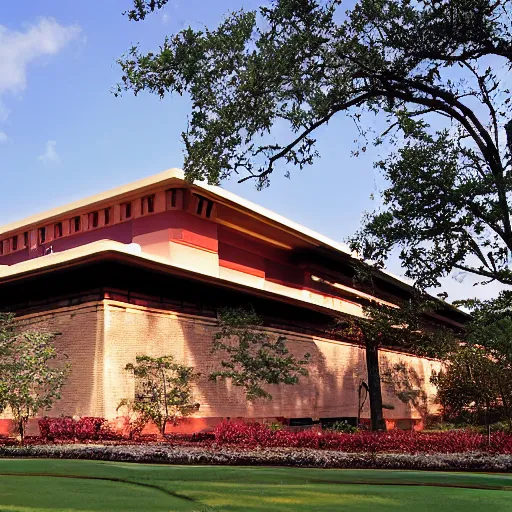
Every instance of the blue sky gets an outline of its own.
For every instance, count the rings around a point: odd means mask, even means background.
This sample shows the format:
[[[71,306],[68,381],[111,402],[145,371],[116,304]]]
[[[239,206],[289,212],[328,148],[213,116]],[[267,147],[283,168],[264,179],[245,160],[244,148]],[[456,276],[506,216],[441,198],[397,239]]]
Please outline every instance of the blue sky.
[[[115,97],[109,92],[121,77],[116,61],[131,44],[139,41],[146,50],[157,48],[166,34],[171,34],[188,25],[214,27],[226,11],[241,8],[255,8],[260,2],[249,0],[172,0],[164,10],[141,23],[131,23],[121,13],[130,6],[130,0],[113,0],[98,2],[51,0],[0,3],[0,173],[3,193],[0,205],[0,225],[67,202],[174,167],[182,167],[183,151],[180,135],[186,125],[189,105],[185,98],[172,97],[162,101],[149,95]],[[350,155],[356,128],[350,120],[338,117],[319,135],[319,147],[322,157],[309,169],[293,172],[291,180],[276,175],[270,188],[258,193],[253,184],[230,181],[222,184],[228,189],[337,240],[344,240],[358,228],[363,211],[375,207],[369,195],[377,192],[380,180],[372,164],[377,155],[371,150],[357,160]],[[497,288],[493,285],[475,290],[469,277],[462,284],[449,277],[444,284],[451,300],[478,295],[485,297],[494,295]],[[391,260],[388,269],[398,274],[402,273],[398,260]]]

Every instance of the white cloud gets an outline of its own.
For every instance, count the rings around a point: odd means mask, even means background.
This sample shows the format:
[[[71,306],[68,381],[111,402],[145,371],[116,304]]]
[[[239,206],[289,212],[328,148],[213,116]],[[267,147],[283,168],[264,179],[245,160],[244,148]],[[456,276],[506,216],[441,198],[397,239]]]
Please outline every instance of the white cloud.
[[[2,131],[0,131],[0,144],[8,141],[8,137],[6,133]]]
[[[17,31],[11,30],[0,24],[0,96],[6,93],[17,94],[25,89],[27,81],[27,67],[34,61],[44,56],[55,55],[80,34],[81,30],[77,25],[63,26],[52,18],[43,18],[35,25],[27,26],[24,31]],[[0,106],[0,111],[6,108]]]
[[[46,165],[55,165],[60,163],[60,158],[56,150],[56,141],[50,140],[46,142],[46,149],[43,154],[38,156],[38,160],[42,161]]]

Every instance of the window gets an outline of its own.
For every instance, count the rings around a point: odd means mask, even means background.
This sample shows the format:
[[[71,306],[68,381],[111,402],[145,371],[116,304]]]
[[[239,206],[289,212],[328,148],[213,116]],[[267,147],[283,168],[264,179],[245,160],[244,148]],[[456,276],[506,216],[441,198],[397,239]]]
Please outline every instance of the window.
[[[62,222],[61,222],[54,224],[54,238],[59,238],[63,236],[63,227]]]
[[[23,237],[23,241],[25,249],[26,248],[29,246],[29,234],[28,232],[24,232]]]
[[[46,239],[46,227],[41,227],[43,228],[39,228],[38,232],[39,236],[39,244],[41,244],[45,243]]]
[[[0,255],[3,255],[4,253],[4,241],[0,241]]]
[[[92,228],[97,228],[99,225],[99,213],[100,212],[96,211],[89,214],[89,227]]]
[[[11,249],[12,251],[16,251],[18,248],[18,236],[16,235],[11,238]]]
[[[176,208],[177,206],[177,195],[178,197],[177,189],[170,189],[166,191],[167,206],[168,210],[170,208]]]
[[[126,202],[128,203],[124,203],[121,205],[122,217],[123,221],[125,219],[131,218],[132,214],[132,206],[130,202]]]
[[[142,209],[142,214],[144,214],[153,213],[154,211],[155,195],[150,195],[142,198],[142,205],[141,203]]]
[[[203,198],[199,197],[197,203],[196,210],[196,214],[198,215],[202,215],[204,201]]]
[[[80,231],[81,229],[81,220],[80,216],[77,216],[71,219],[71,231],[74,233],[76,233]]]
[[[104,225],[109,225],[111,221],[111,208],[106,208],[104,211]]]
[[[213,202],[211,201],[207,201],[206,212],[206,218],[210,218],[211,216],[212,211],[213,207]]]
[[[202,216],[206,218],[211,218],[212,213],[214,204],[212,201],[201,196],[197,195],[196,214]]]

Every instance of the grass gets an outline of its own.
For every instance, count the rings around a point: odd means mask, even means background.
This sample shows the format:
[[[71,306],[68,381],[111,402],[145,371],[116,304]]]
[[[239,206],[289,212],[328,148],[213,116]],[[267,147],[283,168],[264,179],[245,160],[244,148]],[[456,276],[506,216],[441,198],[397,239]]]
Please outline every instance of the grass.
[[[381,512],[402,511],[468,512],[473,510],[499,512],[512,510],[512,475],[399,471],[357,470],[330,470],[295,468],[231,467],[143,465],[139,464],[73,460],[0,459],[0,511],[19,512],[160,511],[336,511],[340,510]]]

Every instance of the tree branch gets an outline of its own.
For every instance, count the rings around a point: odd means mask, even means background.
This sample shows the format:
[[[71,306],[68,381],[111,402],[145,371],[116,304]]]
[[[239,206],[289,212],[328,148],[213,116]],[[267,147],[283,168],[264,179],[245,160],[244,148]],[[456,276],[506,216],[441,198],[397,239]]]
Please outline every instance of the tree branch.
[[[269,158],[269,162],[266,169],[260,173],[248,176],[239,180],[238,183],[242,183],[251,179],[260,179],[264,178],[273,172],[273,166],[276,161],[284,157],[288,153],[301,141],[316,129],[330,120],[334,114],[340,111],[346,110],[351,107],[359,104],[378,95],[374,93],[365,93],[341,105],[334,106],[331,113],[315,122],[308,128],[302,132],[299,136],[273,156]]]

